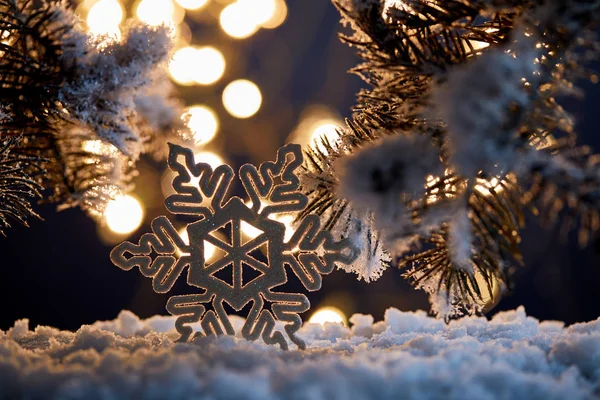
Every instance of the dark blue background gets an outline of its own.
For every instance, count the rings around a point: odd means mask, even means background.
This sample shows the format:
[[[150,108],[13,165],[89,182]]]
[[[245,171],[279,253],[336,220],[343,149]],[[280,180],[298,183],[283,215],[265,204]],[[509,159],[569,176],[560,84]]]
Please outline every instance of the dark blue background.
[[[358,62],[353,50],[340,43],[337,37],[339,16],[333,6],[326,0],[288,0],[289,16],[285,24],[273,31],[261,31],[248,40],[238,41],[227,38],[212,19],[193,24],[195,44],[211,44],[221,48],[230,62],[225,77],[216,88],[182,88],[181,92],[188,104],[205,103],[215,108],[221,119],[221,131],[213,147],[220,148],[229,161],[237,167],[246,162],[258,163],[271,158],[297,123],[303,109],[310,104],[326,104],[348,117],[361,81],[345,72]],[[77,208],[55,213],[54,206],[44,206],[38,208],[45,221],[31,221],[31,228],[16,226],[8,232],[8,238],[0,238],[0,305],[0,329],[8,329],[16,318],[29,318],[33,325],[41,324],[70,329],[101,319],[113,319],[121,309],[129,309],[144,317],[165,313],[164,306],[167,296],[153,293],[150,280],[142,277],[137,271],[124,272],[111,264],[109,254],[112,246],[103,244],[98,236],[96,224]],[[600,243],[598,239],[585,249],[579,249],[573,234],[561,241],[556,228],[542,229],[534,218],[530,218],[523,234],[522,248],[526,266],[518,272],[513,293],[505,297],[493,312],[524,305],[529,314],[542,319],[557,319],[570,323],[595,319],[600,315]],[[375,283],[358,282],[354,276],[338,271],[326,277],[321,291],[309,294],[313,307],[324,304],[337,306],[347,313],[370,313],[380,320],[385,309],[392,306],[403,310],[428,309],[426,297],[413,289],[402,279],[398,270],[390,269]],[[264,96],[263,107],[253,119],[242,121],[228,118],[220,103],[220,91],[227,82],[239,78],[253,79],[261,88]],[[586,98],[581,101],[570,99],[564,103],[576,118],[581,140],[600,151],[597,110],[600,103],[600,87],[582,82]],[[142,172],[136,193],[148,203],[147,218],[138,231],[130,236],[134,240],[149,229],[149,221],[155,216],[166,213],[160,202],[160,172],[165,166],[146,160],[140,164]]]

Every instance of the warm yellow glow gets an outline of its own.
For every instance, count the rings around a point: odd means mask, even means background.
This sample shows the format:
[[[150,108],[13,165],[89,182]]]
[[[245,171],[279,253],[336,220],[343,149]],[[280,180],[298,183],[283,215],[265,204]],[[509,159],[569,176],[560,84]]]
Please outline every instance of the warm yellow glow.
[[[216,154],[211,152],[200,152],[196,154],[195,155],[195,162],[198,163],[204,163],[208,164],[214,169],[221,165],[225,164],[224,163],[223,159]]]
[[[492,195],[491,190],[497,193],[503,192],[504,187],[501,182],[498,178],[494,177],[488,181],[484,179],[477,178],[477,183],[475,187],[479,192],[487,196]]]
[[[188,108],[182,117],[192,134],[196,144],[202,145],[211,141],[216,135],[219,125],[217,117],[213,110],[205,106],[198,105]]]
[[[267,217],[270,219],[278,222],[284,224],[285,227],[284,242],[288,242],[293,235],[295,231],[293,227],[294,216],[287,214],[279,215],[281,214],[272,214]],[[251,238],[255,238],[259,236],[262,232],[262,231],[247,223],[242,220],[241,226],[241,230],[247,237]],[[247,207],[251,207],[252,205],[251,201],[248,201],[245,203]],[[262,203],[259,212],[263,209],[266,203]]]
[[[334,307],[324,307],[317,310],[310,318],[308,322],[311,323],[324,325],[326,323],[338,323],[345,324],[346,318],[342,311]]]
[[[136,16],[142,21],[152,26],[156,26],[164,24],[169,25],[174,25],[181,21],[180,17],[183,17],[177,14],[175,4],[170,0],[141,0],[136,9]]]
[[[238,7],[245,7],[246,11],[246,18],[252,19],[257,26],[259,26],[269,21],[275,14],[277,7],[277,0],[237,0]]]
[[[270,18],[261,24],[261,28],[273,29],[278,27],[285,22],[288,12],[287,6],[285,0],[274,0],[275,8]]]
[[[176,51],[169,64],[169,73],[172,79],[177,83],[181,85],[191,85],[195,83],[195,77],[197,68],[201,61],[199,52],[196,48],[188,46],[189,47],[184,47]]]
[[[291,238],[295,232],[292,225],[294,218],[292,215],[276,215],[268,218],[273,219],[285,225],[285,227],[284,242],[288,242]]]
[[[122,22],[124,15],[123,9],[120,3],[116,0],[99,0],[93,4],[88,13],[87,18],[87,23],[89,28],[89,32],[95,35],[108,35],[109,37],[119,39],[120,37],[120,33],[119,24]]]
[[[223,93],[223,102],[226,109],[232,116],[239,118],[248,118],[254,115],[259,110],[262,103],[262,95],[257,85],[250,81],[246,80],[237,80],[230,83],[225,89]]]
[[[474,277],[480,289],[482,295],[478,302],[483,306],[483,312],[486,312],[494,308],[497,304],[502,296],[502,283],[496,278],[492,277],[491,282],[491,287],[488,287],[488,284],[478,269],[476,268]]]
[[[201,8],[207,4],[209,0],[176,0],[179,5],[185,9],[190,10],[197,10]]]
[[[198,48],[196,58],[197,56],[199,62],[196,64],[191,66],[193,69],[193,80],[200,84],[208,85],[218,81],[224,74],[226,63],[223,54],[218,50],[216,48],[207,46],[207,47]]]
[[[213,244],[203,240],[204,250],[204,258],[206,262],[210,260],[215,256],[216,248]],[[179,235],[185,244],[189,246],[189,236],[187,231],[184,227],[183,229],[179,231]],[[187,255],[190,253],[184,253],[178,250],[177,252],[179,256]]]
[[[251,238],[255,238],[259,236],[263,231],[244,221],[241,221],[240,227],[242,231],[247,237]]]
[[[109,202],[104,213],[104,219],[111,231],[118,234],[128,234],[136,230],[141,224],[143,220],[144,214],[141,203],[135,198],[129,195],[123,195],[114,199]]]
[[[224,32],[230,36],[237,39],[241,39],[249,37],[255,33],[259,28],[259,26],[251,16],[254,14],[252,2],[246,1],[238,1],[229,5],[223,9],[220,15],[220,24]]]
[[[169,72],[172,79],[177,83],[184,85],[192,85],[196,83],[206,85],[214,83],[222,77],[224,72],[226,63],[225,59],[220,51],[212,47],[208,47],[197,48],[190,46],[186,46],[176,51],[169,64]]]
[[[329,144],[335,147],[335,143],[339,136],[337,131],[338,127],[337,121],[333,120],[326,119],[326,120],[317,121],[314,126],[311,136],[311,142],[313,147],[320,150],[324,153],[328,153],[323,142],[324,137],[328,140]]]
[[[100,140],[87,140],[83,142],[82,148],[85,152],[98,155],[103,155],[116,156],[120,151],[113,145],[107,142]]]

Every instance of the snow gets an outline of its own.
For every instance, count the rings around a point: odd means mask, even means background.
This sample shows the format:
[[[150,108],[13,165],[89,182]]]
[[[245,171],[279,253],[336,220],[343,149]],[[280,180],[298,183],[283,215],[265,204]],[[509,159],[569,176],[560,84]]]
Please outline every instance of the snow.
[[[452,399],[593,399],[600,395],[600,320],[565,327],[560,322],[542,322],[527,316],[523,308],[500,313],[489,321],[481,317],[468,317],[448,324],[428,316],[422,311],[408,313],[389,308],[383,321],[376,322],[368,315],[352,315],[350,328],[337,324],[316,325],[307,323],[299,333],[309,344],[306,351],[283,351],[259,342],[248,342],[240,337],[199,338],[193,343],[175,343],[174,318],[161,316],[143,320],[125,310],[114,320],[81,327],[76,333],[41,326],[30,331],[27,320],[17,321],[12,329],[0,333],[0,398],[112,399],[116,398],[225,399],[399,399],[447,398]],[[242,319],[236,316],[235,325],[240,326]]]
[[[370,143],[357,150],[352,154],[339,159],[334,168],[339,175],[339,184],[336,189],[336,197],[348,200],[353,212],[358,215],[371,213],[374,227],[381,236],[385,249],[398,256],[408,251],[418,238],[417,233],[426,233],[426,227],[420,232],[415,232],[415,225],[410,210],[406,205],[412,200],[421,198],[425,193],[428,176],[440,176],[444,170],[437,150],[433,147],[430,139],[423,136],[399,134],[386,136],[374,143]],[[426,218],[434,217],[432,212]]]
[[[536,59],[541,56],[536,46],[538,38],[516,28],[512,38],[513,42],[501,47],[488,50],[465,65],[451,70],[445,83],[434,90],[430,112],[432,117],[438,117],[446,123],[447,127],[448,150],[452,167],[465,178],[475,178],[482,170],[485,174],[494,176],[510,170],[516,159],[516,131],[519,119],[513,115],[515,105],[526,109],[531,100],[528,95],[525,83],[535,86],[540,78]]]

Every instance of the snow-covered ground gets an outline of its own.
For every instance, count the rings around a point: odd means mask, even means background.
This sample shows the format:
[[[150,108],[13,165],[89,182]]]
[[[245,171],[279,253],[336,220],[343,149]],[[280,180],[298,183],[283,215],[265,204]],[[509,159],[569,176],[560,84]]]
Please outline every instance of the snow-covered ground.
[[[307,340],[308,350],[287,352],[237,337],[202,338],[193,343],[174,344],[174,318],[158,317],[142,320],[126,310],[114,320],[83,327],[74,333],[43,326],[30,331],[26,320],[19,321],[7,332],[0,331],[0,398],[121,399],[420,399],[592,399],[600,397],[600,320],[566,327],[557,322],[540,322],[526,315],[523,308],[514,311],[501,313],[490,320],[474,317],[452,322],[448,325],[421,312],[411,313],[388,309],[384,321],[374,323],[371,316],[354,315],[351,328],[328,323],[324,329],[320,325],[306,324],[299,333]],[[233,320],[240,327],[241,318]]]

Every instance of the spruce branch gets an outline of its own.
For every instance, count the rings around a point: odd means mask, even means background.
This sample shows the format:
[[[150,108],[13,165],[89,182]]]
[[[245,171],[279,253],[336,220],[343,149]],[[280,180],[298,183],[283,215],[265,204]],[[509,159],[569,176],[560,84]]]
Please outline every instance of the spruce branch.
[[[555,221],[562,215],[566,229],[579,220],[580,242],[585,243],[600,229],[600,187],[598,157],[577,144],[573,121],[556,99],[560,96],[578,94],[573,82],[583,77],[598,80],[584,65],[597,56],[600,49],[593,30],[600,16],[600,1],[453,0],[441,2],[425,0],[333,0],[353,32],[340,38],[355,48],[364,61],[352,70],[371,86],[359,93],[354,115],[339,132],[340,140],[310,150],[304,168],[303,187],[309,198],[309,207],[346,235],[353,237],[352,218],[366,219],[374,237],[380,237],[388,255],[395,258],[409,280],[429,293],[434,311],[446,316],[483,311],[500,298],[498,290],[510,286],[512,265],[521,264],[519,230],[524,226],[524,209],[541,210],[544,220]],[[368,276],[357,266],[358,277]]]
[[[176,132],[184,130],[180,118],[182,106],[172,96],[173,89],[164,78],[164,66],[170,56],[171,42],[166,27],[151,27],[138,23],[128,23],[120,41],[89,35],[66,1],[48,0],[37,2],[26,0],[0,0],[0,98],[6,118],[0,122],[1,135],[6,138],[20,138],[18,147],[11,141],[11,154],[30,160],[23,173],[42,188],[41,201],[58,203],[60,209],[78,205],[93,216],[101,215],[108,201],[116,195],[131,190],[136,161],[142,153],[158,153],[157,149],[169,139],[177,142]],[[3,199],[4,203],[17,200],[12,197]]]
[[[35,157],[30,157],[17,154],[10,151],[19,146],[20,138],[16,137],[4,138],[0,137],[0,234],[4,235],[6,229],[10,227],[10,220],[12,219],[27,226],[27,219],[30,217],[40,218],[31,207],[31,200],[40,197],[41,186],[34,180],[30,178],[26,168],[30,165],[34,165],[40,161]]]

